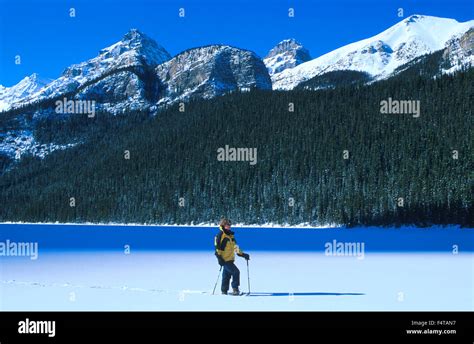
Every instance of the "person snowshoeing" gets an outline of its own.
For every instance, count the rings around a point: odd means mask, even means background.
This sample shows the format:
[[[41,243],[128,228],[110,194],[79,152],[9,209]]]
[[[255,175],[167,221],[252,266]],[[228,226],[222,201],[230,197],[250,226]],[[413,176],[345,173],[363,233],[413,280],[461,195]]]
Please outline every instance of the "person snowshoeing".
[[[227,295],[231,278],[232,278],[232,288],[233,290],[232,295],[241,295],[239,288],[240,284],[240,271],[234,263],[235,259],[235,253],[239,256],[249,261],[250,257],[249,254],[243,253],[237,244],[234,236],[234,232],[231,231],[231,224],[230,220],[226,218],[222,218],[219,224],[219,232],[215,237],[215,254],[218,260],[219,265],[223,267],[222,281],[221,290],[222,294]]]

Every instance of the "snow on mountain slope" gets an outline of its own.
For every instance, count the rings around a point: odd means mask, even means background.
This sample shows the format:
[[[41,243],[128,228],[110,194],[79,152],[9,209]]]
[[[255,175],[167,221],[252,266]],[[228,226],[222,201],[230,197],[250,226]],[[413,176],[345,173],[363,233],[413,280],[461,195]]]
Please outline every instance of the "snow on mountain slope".
[[[145,96],[145,84],[137,74],[146,74],[146,70],[153,73],[153,68],[171,57],[166,51],[153,40],[135,29],[132,29],[118,42],[107,48],[101,50],[98,56],[87,61],[68,67],[59,78],[49,83],[41,81],[36,74],[26,78],[12,88],[0,87],[0,110],[8,111],[30,104],[24,108],[24,112],[15,117],[9,125],[10,130],[0,134],[0,155],[16,161],[18,155],[28,154],[43,157],[55,150],[69,148],[73,145],[58,145],[51,142],[39,142],[33,134],[35,123],[25,120],[25,115],[29,114],[35,118],[51,116],[54,112],[54,108],[44,108],[38,111],[36,104],[51,98],[65,96],[69,92],[73,92],[70,97],[98,102],[94,106],[96,111],[105,109],[115,113],[129,109],[143,108],[149,105]]]
[[[474,26],[474,20],[460,23],[453,19],[419,15],[414,15],[405,19],[381,33],[369,38],[342,47],[310,61],[272,76],[273,89],[292,89],[300,83],[323,73],[338,70],[353,70],[366,72],[377,79],[382,79],[387,77],[398,67],[419,56],[443,49],[450,40],[460,36]]]
[[[154,67],[170,59],[170,54],[153,40],[136,29],[132,29],[124,36],[122,40],[100,51],[98,56],[94,58],[81,63],[70,66],[63,73],[61,77],[55,80],[46,87],[38,92],[24,99],[23,103],[54,97],[64,93],[73,91],[85,84],[108,74],[116,70],[129,67],[146,66]]]
[[[10,130],[0,134],[0,156],[8,157],[11,159],[17,160],[21,159],[23,155],[29,155],[42,158],[54,151],[67,149],[75,146],[80,143],[76,142],[65,144],[41,143],[36,140],[31,130],[20,129],[16,130]]]
[[[304,48],[302,44],[298,42],[294,39],[286,39],[276,45],[268,54],[263,60],[267,68],[270,75],[282,72],[286,69],[292,68],[303,63],[312,60],[308,50]]]
[[[29,76],[28,76],[23,79],[17,84],[11,87],[5,87],[0,85],[0,111],[5,111],[9,109],[12,104],[16,103],[29,96],[37,92],[51,81],[47,79],[40,78],[38,74],[35,73]]]

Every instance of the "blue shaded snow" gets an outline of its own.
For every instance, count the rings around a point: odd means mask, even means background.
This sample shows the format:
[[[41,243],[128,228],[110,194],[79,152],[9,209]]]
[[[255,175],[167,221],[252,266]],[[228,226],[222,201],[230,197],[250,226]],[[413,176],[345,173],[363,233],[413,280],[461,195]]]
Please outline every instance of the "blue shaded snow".
[[[366,252],[451,252],[456,245],[460,252],[474,252],[474,229],[455,226],[434,226],[425,228],[409,227],[396,228],[392,227],[318,228],[259,228],[255,227],[233,228],[238,242],[242,249],[248,251],[298,251],[323,252],[327,243],[339,242],[364,243]],[[0,242],[10,241],[23,242],[37,242],[41,250],[120,250],[127,244],[137,250],[156,251],[164,250],[169,251],[213,251],[213,237],[218,231],[217,227],[147,226],[97,225],[17,224],[0,224]]]

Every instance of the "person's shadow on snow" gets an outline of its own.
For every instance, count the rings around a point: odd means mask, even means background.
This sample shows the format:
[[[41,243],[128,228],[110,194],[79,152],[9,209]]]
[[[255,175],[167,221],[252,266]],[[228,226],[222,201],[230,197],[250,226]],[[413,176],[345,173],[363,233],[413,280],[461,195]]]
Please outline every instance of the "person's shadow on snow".
[[[251,292],[248,296],[258,297],[279,296],[288,297],[295,296],[359,296],[366,295],[363,293],[345,293],[323,292],[295,292],[291,293],[287,292]]]

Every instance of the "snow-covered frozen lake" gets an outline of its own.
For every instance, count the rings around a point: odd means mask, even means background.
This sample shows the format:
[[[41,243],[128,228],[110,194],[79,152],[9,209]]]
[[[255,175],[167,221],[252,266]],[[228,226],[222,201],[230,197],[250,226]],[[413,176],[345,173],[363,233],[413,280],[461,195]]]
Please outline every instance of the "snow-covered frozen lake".
[[[384,229],[380,228],[322,229],[236,228],[236,236],[242,248],[251,254],[250,268],[251,292],[249,296],[238,297],[211,295],[219,269],[214,256],[212,241],[216,228],[32,225],[0,225],[0,243],[38,242],[37,260],[30,256],[0,255],[0,310],[263,310],[474,310],[474,230],[453,227]],[[241,271],[241,290],[247,291],[247,273],[245,260],[239,258],[236,263]],[[342,243],[358,243],[358,250],[337,251],[336,246]]]

